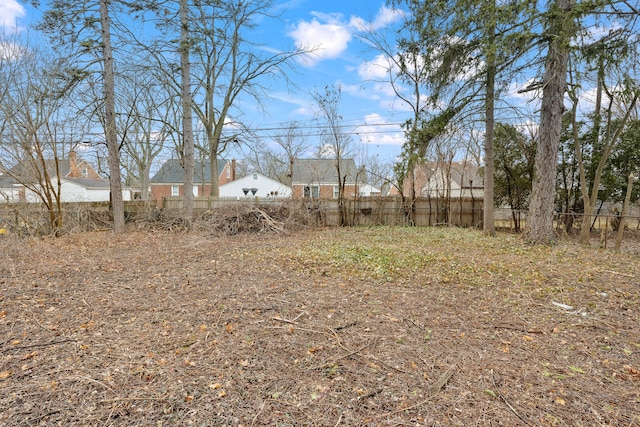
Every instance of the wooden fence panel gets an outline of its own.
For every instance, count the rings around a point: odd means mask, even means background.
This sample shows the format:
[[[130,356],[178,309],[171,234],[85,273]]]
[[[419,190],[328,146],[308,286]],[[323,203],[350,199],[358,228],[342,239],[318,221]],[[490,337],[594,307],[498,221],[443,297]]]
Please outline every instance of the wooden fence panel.
[[[407,225],[410,221],[412,208],[415,226],[430,226],[447,224],[464,227],[478,227],[482,225],[482,199],[463,198],[450,200],[430,198],[419,198],[414,201],[413,206],[397,197],[360,197],[362,198],[345,200],[346,216],[345,221],[346,225],[361,225],[365,226],[386,225]],[[246,198],[240,199],[202,198],[194,200],[194,210],[206,210],[217,209],[240,205],[254,204],[259,205],[278,205],[287,204],[293,208],[297,208],[318,214],[318,221],[324,225],[335,226],[340,225],[340,214],[337,199],[314,200],[308,199],[272,199]],[[182,209],[182,199],[177,197],[168,197],[163,200],[163,208],[174,210]]]

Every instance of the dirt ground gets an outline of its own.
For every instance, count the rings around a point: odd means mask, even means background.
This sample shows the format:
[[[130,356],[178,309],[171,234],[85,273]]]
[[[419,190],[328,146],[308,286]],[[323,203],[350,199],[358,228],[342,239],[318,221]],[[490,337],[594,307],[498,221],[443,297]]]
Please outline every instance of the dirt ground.
[[[224,426],[640,426],[640,281],[639,252],[624,246],[622,253],[564,242],[551,246],[531,246],[511,234],[488,238],[474,230],[385,228],[315,230],[227,236],[207,234],[133,231],[121,236],[100,232],[45,239],[0,238],[0,426]]]

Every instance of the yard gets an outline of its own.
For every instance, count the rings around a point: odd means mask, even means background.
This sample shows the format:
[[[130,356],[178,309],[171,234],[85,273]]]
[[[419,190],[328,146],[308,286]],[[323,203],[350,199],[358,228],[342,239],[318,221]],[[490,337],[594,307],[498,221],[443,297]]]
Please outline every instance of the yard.
[[[249,234],[224,237],[204,232],[186,233],[134,231],[118,237],[109,232],[82,233],[56,238],[20,240],[12,236],[0,236],[0,426],[58,425],[103,426],[490,426],[640,426],[640,253],[628,238],[621,254],[564,241],[554,246],[531,246],[509,233],[487,238],[477,231],[452,228],[396,228],[378,227]]]

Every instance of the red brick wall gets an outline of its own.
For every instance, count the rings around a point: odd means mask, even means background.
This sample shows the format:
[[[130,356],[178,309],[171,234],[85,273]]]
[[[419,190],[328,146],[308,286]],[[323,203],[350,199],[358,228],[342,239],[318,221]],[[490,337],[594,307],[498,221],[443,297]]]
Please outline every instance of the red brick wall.
[[[334,199],[334,185],[320,185],[319,195],[320,199]],[[345,185],[345,198],[354,198],[357,193],[359,187],[352,184],[348,185]],[[304,187],[307,185],[294,184],[293,187],[292,198],[303,198]]]

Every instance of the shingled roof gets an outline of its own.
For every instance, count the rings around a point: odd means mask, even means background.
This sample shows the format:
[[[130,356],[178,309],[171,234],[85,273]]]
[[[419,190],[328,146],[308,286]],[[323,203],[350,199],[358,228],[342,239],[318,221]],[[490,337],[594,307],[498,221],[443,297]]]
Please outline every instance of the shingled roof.
[[[69,158],[63,159],[44,159],[44,165],[49,178],[55,178],[59,173],[60,178],[86,178],[79,169],[79,164],[91,169],[91,174],[96,176],[89,176],[94,179],[99,179],[99,175],[94,171],[92,166],[86,160],[78,159],[75,151],[70,151]],[[44,178],[44,171],[41,167],[40,163],[27,160],[22,160],[9,169],[7,169],[0,164],[0,171],[3,175],[12,177],[18,182],[38,182]],[[9,182],[5,177],[4,181]]]
[[[293,165],[293,174],[292,181],[293,185],[298,184],[335,184],[339,182],[336,165],[336,159],[296,159]],[[344,183],[353,184],[357,182],[364,182],[365,178],[362,174],[358,177],[358,171],[354,159],[341,159],[340,166],[342,176],[346,178]]]
[[[184,169],[180,160],[176,159],[170,159],[165,162],[157,173],[151,178],[150,182],[153,184],[179,184],[184,183]],[[211,182],[211,172],[210,167],[211,163],[209,161],[203,162],[197,160],[194,164],[194,184],[207,183]],[[218,159],[217,162],[218,168],[218,172],[222,173],[227,162],[226,160]]]

